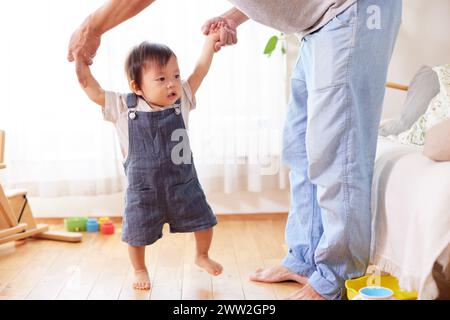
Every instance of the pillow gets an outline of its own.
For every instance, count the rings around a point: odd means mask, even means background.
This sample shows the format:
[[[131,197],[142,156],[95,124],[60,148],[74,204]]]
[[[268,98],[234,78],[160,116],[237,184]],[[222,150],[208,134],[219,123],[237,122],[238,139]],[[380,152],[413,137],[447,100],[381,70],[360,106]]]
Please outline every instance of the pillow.
[[[423,152],[424,155],[429,158],[436,161],[450,161],[450,118],[429,129],[426,134],[424,147]]]
[[[430,102],[439,92],[439,81],[435,72],[428,66],[422,66],[415,75],[409,86],[406,99],[401,112],[399,116],[392,120],[386,122],[380,127],[379,134],[382,136],[397,135],[402,132],[409,129],[419,117],[425,113]]]
[[[419,146],[424,146],[426,132],[435,125],[449,118],[450,118],[450,64],[434,67],[433,69],[437,74],[440,85],[440,92],[430,103],[427,110],[413,125],[410,129],[398,135],[398,139],[401,143],[412,144]]]

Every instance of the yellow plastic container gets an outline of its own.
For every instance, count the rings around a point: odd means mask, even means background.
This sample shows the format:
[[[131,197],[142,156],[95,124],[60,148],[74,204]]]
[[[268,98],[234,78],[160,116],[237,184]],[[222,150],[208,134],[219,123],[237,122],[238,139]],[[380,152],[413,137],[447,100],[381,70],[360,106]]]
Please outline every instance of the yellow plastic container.
[[[394,293],[394,298],[398,300],[417,300],[417,292],[414,291],[410,292],[401,290],[398,284],[398,280],[394,277],[390,275],[381,275],[380,278],[380,286],[385,287],[391,289]],[[366,286],[370,285],[370,281],[368,282],[369,278],[374,276],[372,275],[367,275],[362,277],[345,281],[345,286],[347,290],[347,299],[351,300],[357,297],[360,289]]]

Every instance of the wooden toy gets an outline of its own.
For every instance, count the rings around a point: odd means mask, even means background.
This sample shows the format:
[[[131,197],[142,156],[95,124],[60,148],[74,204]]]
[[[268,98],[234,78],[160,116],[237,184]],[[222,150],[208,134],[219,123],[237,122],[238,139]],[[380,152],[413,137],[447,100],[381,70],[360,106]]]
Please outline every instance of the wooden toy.
[[[105,235],[110,235],[114,234],[114,225],[112,221],[106,221],[102,223],[101,228],[101,233]]]
[[[24,239],[31,237],[43,239],[71,242],[80,242],[83,236],[79,233],[72,233],[56,231],[49,231],[49,226],[45,224],[37,224],[33,215],[27,198],[27,194],[26,190],[11,190],[5,193],[0,183],[0,244],[13,241]],[[5,132],[0,130],[0,169],[6,168],[4,161]]]

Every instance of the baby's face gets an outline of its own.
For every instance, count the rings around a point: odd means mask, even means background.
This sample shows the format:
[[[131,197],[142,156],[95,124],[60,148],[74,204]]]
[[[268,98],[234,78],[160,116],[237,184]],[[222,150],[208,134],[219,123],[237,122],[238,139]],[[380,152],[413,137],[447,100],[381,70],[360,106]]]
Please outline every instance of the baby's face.
[[[182,89],[181,82],[180,73],[176,57],[172,56],[165,67],[158,67],[150,66],[144,69],[142,77],[142,91],[145,98],[152,104],[163,107],[169,106],[175,103],[181,96]]]

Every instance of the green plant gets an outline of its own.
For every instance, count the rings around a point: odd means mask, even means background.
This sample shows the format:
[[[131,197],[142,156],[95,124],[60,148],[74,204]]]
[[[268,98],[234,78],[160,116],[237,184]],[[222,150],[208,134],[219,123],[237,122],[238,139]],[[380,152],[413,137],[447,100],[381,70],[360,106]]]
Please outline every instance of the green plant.
[[[279,36],[275,35],[271,37],[268,41],[264,50],[264,54],[266,54],[269,58],[276,49],[278,44],[280,44],[280,48],[283,55],[284,54],[286,53],[285,39],[286,40],[284,33],[280,33],[280,35]]]

